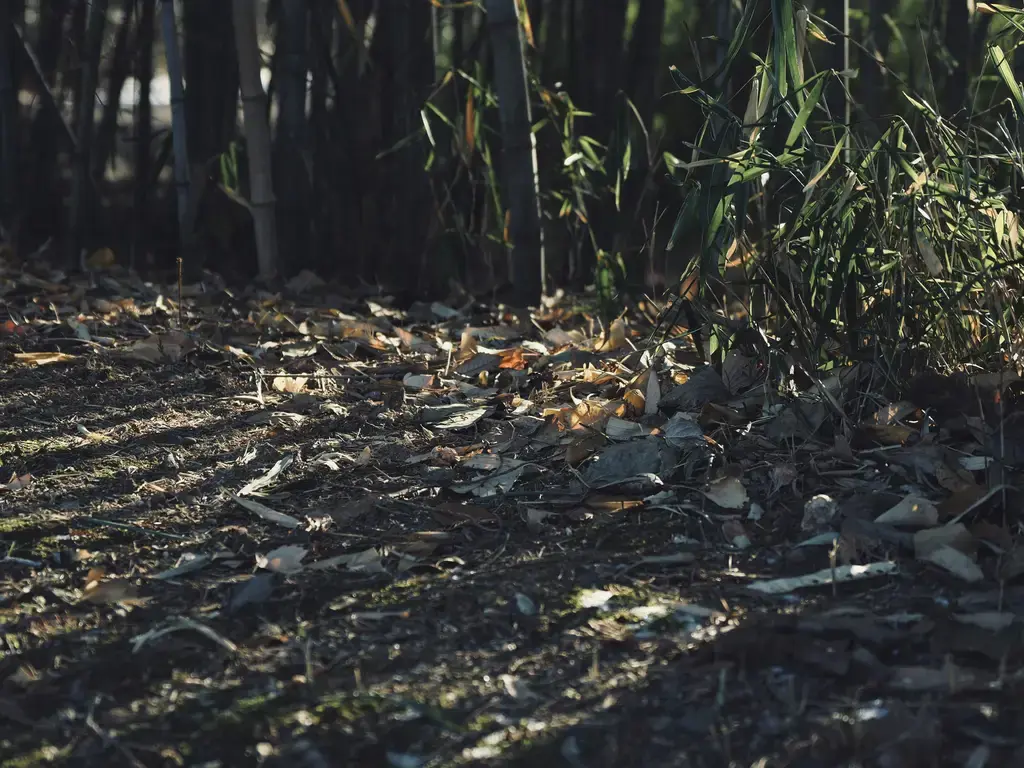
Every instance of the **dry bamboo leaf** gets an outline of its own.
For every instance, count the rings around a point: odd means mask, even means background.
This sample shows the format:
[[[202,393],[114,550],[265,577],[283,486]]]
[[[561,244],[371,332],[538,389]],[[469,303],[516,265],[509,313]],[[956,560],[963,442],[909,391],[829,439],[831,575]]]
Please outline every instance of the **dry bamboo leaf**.
[[[283,513],[278,512],[256,501],[236,495],[232,497],[233,501],[252,512],[262,519],[268,521],[286,528],[297,528],[301,527],[300,521],[295,518]]]
[[[974,583],[984,579],[984,574],[979,566],[966,554],[950,546],[942,546],[929,551],[923,556],[918,556],[919,560],[926,561],[938,566],[969,583]]]
[[[652,367],[648,371],[648,379],[645,393],[644,410],[644,414],[649,416],[657,413],[661,397],[661,391],[657,375]]]
[[[935,526],[939,520],[939,514],[935,505],[927,499],[910,494],[888,510],[880,515],[875,519],[876,523],[898,526],[916,527],[921,528]]]
[[[97,604],[103,604],[120,603],[132,605],[140,605],[148,601],[148,598],[141,598],[136,587],[125,579],[113,579],[108,581],[102,581],[90,580],[83,591],[82,601]]]
[[[605,445],[605,438],[599,433],[588,433],[583,435],[571,443],[566,449],[565,459],[567,464],[574,467],[580,464]]]
[[[608,352],[617,350],[628,346],[626,340],[626,329],[624,321],[619,317],[611,324],[606,338],[595,345],[594,350],[600,352]]]
[[[701,492],[711,501],[724,509],[739,509],[745,506],[749,499],[747,491],[741,480],[733,475],[725,475],[712,482]]]
[[[30,485],[34,478],[29,472],[20,476],[12,473],[10,480],[6,483],[0,485],[0,490],[15,491],[20,490]]]
[[[15,353],[13,358],[17,361],[32,365],[40,366],[62,362],[69,362],[77,359],[73,356],[60,352],[28,352],[26,353]]]
[[[286,545],[276,548],[265,555],[261,554],[256,555],[257,567],[274,572],[285,574],[295,573],[302,569],[301,562],[308,552],[307,548],[296,545]]]
[[[845,565],[824,569],[798,577],[784,578],[753,582],[748,588],[764,594],[784,594],[803,588],[820,586],[891,574],[897,570],[895,562],[883,561],[864,565]]]

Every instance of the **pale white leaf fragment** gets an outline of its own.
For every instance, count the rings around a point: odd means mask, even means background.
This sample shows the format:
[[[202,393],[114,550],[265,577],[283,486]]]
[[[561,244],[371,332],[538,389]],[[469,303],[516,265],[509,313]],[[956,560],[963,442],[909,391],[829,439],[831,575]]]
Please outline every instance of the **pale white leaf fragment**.
[[[577,605],[581,608],[599,608],[605,606],[616,594],[608,590],[590,589],[584,589],[579,591],[576,599]]]
[[[846,582],[896,573],[896,562],[882,561],[863,565],[846,565],[838,566],[834,569],[828,568],[800,576],[753,582],[748,588],[759,593],[774,595],[786,594],[799,589]]]
[[[236,503],[252,512],[262,519],[276,524],[286,528],[297,528],[301,526],[301,522],[297,519],[287,514],[281,513],[253,500],[236,495],[231,498]]]
[[[302,569],[301,561],[308,552],[307,548],[297,545],[283,545],[265,554],[257,553],[256,558],[257,567],[278,573],[287,574],[295,573]]]
[[[262,476],[250,482],[238,491],[238,496],[245,496],[270,485],[275,482],[278,478],[294,461],[295,456],[290,454],[283,457],[279,460]]]
[[[238,648],[233,642],[218,633],[210,627],[188,617],[179,617],[166,627],[153,629],[132,638],[133,653],[138,653],[144,645],[165,635],[184,630],[190,630],[198,632],[232,653],[237,652]]]
[[[464,429],[472,426],[493,412],[493,407],[477,407],[466,405],[446,405],[425,408],[421,413],[421,422],[438,429]]]

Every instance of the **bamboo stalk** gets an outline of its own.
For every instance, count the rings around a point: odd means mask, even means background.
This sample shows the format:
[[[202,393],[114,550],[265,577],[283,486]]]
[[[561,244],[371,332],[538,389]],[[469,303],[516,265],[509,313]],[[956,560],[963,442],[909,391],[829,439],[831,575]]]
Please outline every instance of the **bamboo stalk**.
[[[271,140],[268,117],[268,100],[260,78],[261,61],[254,3],[250,0],[233,0],[233,14],[239,69],[239,78],[243,109],[244,130],[247,144],[250,182],[250,206],[255,232],[259,278],[267,284],[277,275],[277,233],[275,207],[276,203],[273,189],[271,166]]]

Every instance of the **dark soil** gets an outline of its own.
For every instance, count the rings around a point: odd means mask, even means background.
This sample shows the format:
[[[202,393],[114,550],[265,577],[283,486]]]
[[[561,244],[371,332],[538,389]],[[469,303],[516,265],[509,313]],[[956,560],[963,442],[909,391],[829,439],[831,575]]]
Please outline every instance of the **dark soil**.
[[[762,516],[715,506],[699,491],[704,479],[668,483],[674,500],[658,504],[621,488],[584,492],[561,446],[514,435],[511,395],[490,396],[498,410],[464,430],[439,430],[423,424],[419,412],[444,397],[418,394],[400,384],[406,372],[440,372],[449,363],[380,348],[345,326],[310,354],[284,355],[312,337],[299,326],[312,315],[287,304],[281,322],[270,305],[224,297],[190,302],[185,318],[191,348],[151,361],[117,352],[178,322],[151,294],[137,298],[143,313],[90,311],[79,316],[99,342],[81,340],[42,303],[29,318],[29,289],[7,295],[13,321],[0,341],[6,356],[0,381],[0,482],[32,476],[0,492],[0,752],[3,765],[282,766],[907,766],[1024,765],[1021,670],[1023,590],[996,578],[995,561],[982,558],[985,578],[971,585],[901,549],[899,540],[865,534],[857,541],[859,562],[897,561],[896,573],[765,597],[748,588],[754,581],[830,568],[829,547],[798,547],[804,503],[818,492],[832,494],[854,521],[856,503],[884,512],[916,476],[879,459],[877,450],[833,452],[832,438],[768,442],[748,421],[706,430],[743,477]],[[510,491],[478,498],[451,489],[470,475],[460,464],[499,443],[535,469]],[[339,555],[363,553],[360,561],[284,574],[257,567],[257,558],[285,544],[303,547],[305,566]],[[286,466],[270,483],[244,496],[299,522],[293,529],[260,518],[233,497],[284,458]],[[572,403],[554,378],[527,371],[520,395]],[[312,377],[299,395],[274,390],[270,371]],[[207,565],[176,577],[156,578],[188,553],[209,557]],[[1015,538],[1018,524],[993,508],[984,514]],[[57,352],[71,357],[46,364],[16,354]],[[93,283],[82,295],[124,299]],[[433,323],[458,343],[459,323]],[[753,545],[736,546],[736,525]]]

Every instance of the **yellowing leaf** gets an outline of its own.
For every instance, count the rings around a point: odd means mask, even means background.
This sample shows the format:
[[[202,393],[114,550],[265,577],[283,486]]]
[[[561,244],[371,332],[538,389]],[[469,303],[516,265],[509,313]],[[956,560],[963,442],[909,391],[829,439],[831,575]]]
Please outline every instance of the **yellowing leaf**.
[[[372,457],[371,448],[366,445],[354,462],[355,466],[363,466],[368,465]]]
[[[465,112],[465,141],[468,152],[471,154],[475,151],[475,107],[473,90],[471,87],[467,92]]]
[[[29,485],[33,481],[33,476],[29,473],[19,476],[12,474],[11,479],[6,483],[0,485],[0,489],[11,491],[21,490]]]
[[[595,350],[601,352],[613,351],[622,348],[626,346],[626,328],[622,319],[618,318],[612,323],[604,340],[595,345]]]
[[[30,352],[26,353],[15,353],[14,357],[16,361],[23,362],[27,364],[39,366],[61,362],[67,362],[75,360],[74,356],[59,352]]]

